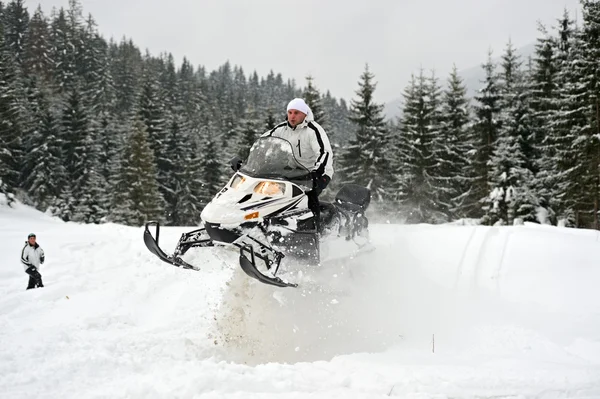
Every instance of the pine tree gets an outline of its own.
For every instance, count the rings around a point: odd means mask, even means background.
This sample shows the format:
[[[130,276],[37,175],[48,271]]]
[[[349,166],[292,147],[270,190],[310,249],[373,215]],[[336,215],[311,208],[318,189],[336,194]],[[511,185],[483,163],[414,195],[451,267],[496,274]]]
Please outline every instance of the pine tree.
[[[577,226],[600,229],[600,139],[600,101],[599,97],[600,89],[600,66],[597,61],[600,57],[600,2],[588,0],[582,0],[583,16],[583,26],[581,32],[580,51],[580,58],[571,64],[574,69],[571,83],[574,87],[572,99],[575,103],[575,111],[580,114],[581,119],[571,127],[571,131],[575,138],[571,145],[579,151],[576,165],[570,174],[570,180],[575,182],[574,193]],[[570,54],[577,54],[574,50]]]
[[[102,209],[99,214],[93,216],[95,223],[105,221],[106,209],[111,204],[107,197],[112,195],[112,184],[118,172],[118,152],[121,147],[126,124],[118,119],[116,111],[117,99],[108,56],[108,45],[95,30],[95,25],[90,15],[87,21],[84,37],[86,42],[82,47],[85,53],[82,60],[90,68],[83,75],[82,95],[87,113],[89,125],[89,134],[93,141],[94,154],[90,154],[93,161],[88,163],[90,168],[90,179],[86,182],[95,190],[101,189],[105,191],[99,199],[100,208],[96,208],[92,204],[93,209]]]
[[[86,97],[89,103],[89,108],[93,113],[91,120],[92,130],[96,141],[95,145],[98,150],[97,171],[106,183],[110,193],[110,187],[118,168],[116,160],[118,156],[118,150],[121,146],[120,142],[124,135],[119,127],[123,124],[117,119],[116,107],[117,101],[115,89],[110,67],[110,60],[108,56],[108,44],[95,32],[87,37],[93,42],[89,46],[95,47],[89,54],[98,57],[94,60],[89,60],[91,65],[95,65],[93,74],[87,76],[86,85]],[[90,76],[95,77],[94,81],[89,80]]]
[[[550,110],[544,128],[547,133],[542,142],[542,154],[540,162],[540,172],[537,177],[538,194],[541,198],[542,205],[548,214],[547,218],[556,224],[575,226],[575,206],[573,192],[574,182],[569,175],[573,169],[578,157],[577,153],[572,144],[574,137],[571,130],[573,126],[580,124],[582,120],[579,103],[578,87],[581,53],[580,35],[574,28],[574,22],[565,11],[559,22],[555,45],[556,51],[555,60],[557,67],[556,86],[549,104]]]
[[[25,176],[24,187],[37,208],[43,211],[53,208],[61,194],[61,189],[67,180],[65,170],[62,164],[62,144],[59,133],[60,126],[58,118],[45,97],[39,91],[38,107],[35,111],[34,118],[33,130],[28,133],[29,143],[25,158],[25,163],[30,166],[31,172]]]
[[[59,196],[49,209],[52,214],[60,218],[65,221],[71,221],[75,212],[76,205],[76,199],[73,194],[72,187],[71,189],[72,184],[68,181],[61,187],[61,191]]]
[[[353,136],[354,130],[353,126],[349,118],[349,111],[346,102],[342,99],[338,100],[330,95],[332,94],[328,91],[323,98],[323,107],[327,116],[327,130],[331,143],[334,148],[341,148],[345,147]],[[338,158],[334,157],[334,163]]]
[[[265,130],[269,130],[275,127],[277,123],[277,121],[274,116],[273,110],[269,108],[266,113],[265,121],[264,122],[263,126]]]
[[[489,174],[491,191],[484,203],[485,214],[482,220],[483,224],[496,225],[510,225],[517,219],[533,221],[535,217],[536,203],[535,195],[530,185],[533,180],[533,173],[526,168],[521,166],[526,160],[521,151],[517,137],[505,134],[498,139],[490,162],[492,166]]]
[[[25,132],[23,141],[24,151],[23,163],[21,169],[23,186],[27,191],[29,197],[37,208],[45,211],[52,205],[59,196],[63,184],[66,179],[62,162],[61,143],[58,137],[59,133],[58,119],[49,102],[50,93],[40,87],[35,75],[28,78]]]
[[[131,40],[127,41],[123,40],[118,46],[113,44],[109,50],[112,60],[110,73],[113,78],[117,101],[116,106],[116,112],[118,117],[124,120],[135,114],[137,101],[139,96],[142,67],[143,63],[139,49],[135,46]]]
[[[68,179],[71,183],[72,194],[77,198],[82,194],[82,188],[86,178],[87,169],[89,165],[89,154],[94,152],[94,148],[89,148],[92,143],[90,139],[91,134],[89,123],[89,116],[85,108],[78,88],[74,88],[69,94],[68,101],[63,113],[62,124],[63,138],[62,136],[63,146],[64,164]]]
[[[50,57],[52,61],[52,74],[54,83],[57,89],[61,93],[65,93],[77,83],[76,75],[75,52],[74,38],[72,36],[64,10],[62,8],[53,16],[50,31]]]
[[[168,109],[179,106],[181,103],[178,78],[173,56],[169,53],[164,59],[164,65],[158,78],[159,78],[161,90],[161,97]]]
[[[537,39],[535,54],[534,53],[531,77],[531,107],[533,112],[534,132],[534,141],[535,145],[540,152],[545,145],[544,142],[547,136],[552,135],[547,129],[552,129],[551,120],[557,109],[556,98],[559,85],[558,80],[559,67],[557,57],[558,47],[556,39],[549,34],[544,26],[540,25],[539,30],[542,37]],[[535,169],[540,169],[538,164]]]
[[[203,182],[201,178],[201,161],[200,152],[198,148],[198,141],[193,134],[189,144],[186,148],[186,162],[183,166],[183,170],[181,174],[181,179],[182,185],[178,193],[178,217],[180,225],[197,225],[201,222],[200,214],[202,209],[201,196],[202,196]]]
[[[522,63],[510,40],[502,57],[501,71],[499,76],[498,93],[499,91],[498,107],[500,111],[496,140],[493,146],[491,158],[488,163],[488,185],[490,192],[488,196],[484,201],[483,209],[485,213],[482,222],[486,224],[512,224],[517,219],[528,221],[535,221],[537,204],[532,188],[534,176],[533,167],[536,155],[533,150],[532,139],[533,133],[529,91],[527,85],[528,77],[522,70]]]
[[[31,19],[25,40],[23,69],[24,73],[31,76],[35,76],[43,82],[49,82],[51,78],[52,62],[50,52],[50,32],[47,18],[44,15],[39,5]]]
[[[4,37],[6,48],[10,55],[12,57],[18,68],[21,68],[23,64],[25,49],[25,38],[27,37],[29,25],[29,14],[24,4],[24,0],[12,0],[6,4],[6,8],[3,13]]]
[[[8,147],[8,132],[11,125],[6,118],[7,112],[10,108],[10,103],[5,101],[4,97],[10,91],[7,78],[9,73],[8,65],[9,57],[7,57],[4,39],[4,33],[3,14],[4,10],[2,2],[0,2],[0,148],[4,149]],[[10,160],[8,151],[4,150],[0,153],[0,194],[4,195],[9,205],[13,202],[12,188],[7,184],[6,180],[13,172],[9,165]]]
[[[78,197],[71,218],[74,222],[93,223],[97,224],[105,221],[109,211],[111,199],[107,195],[107,191],[108,185],[101,172],[100,164],[97,160],[98,155],[94,154],[92,159],[88,160],[89,168],[86,172],[85,179],[81,189],[82,195]]]
[[[440,143],[441,126],[440,115],[440,93],[436,78],[427,79],[421,70],[418,77],[412,77],[411,82],[405,91],[404,96],[405,107],[400,123],[400,131],[397,137],[396,150],[396,172],[399,180],[398,198],[408,223],[438,223],[446,221],[449,205],[447,180],[444,178],[445,172],[444,157]]]
[[[481,202],[488,197],[488,184],[490,172],[489,162],[492,156],[499,129],[499,116],[500,112],[499,103],[499,93],[497,77],[495,73],[496,66],[492,60],[490,51],[487,62],[482,66],[486,74],[483,86],[475,97],[476,102],[474,106],[475,119],[472,127],[477,138],[475,145],[475,154],[468,174],[474,178],[470,189],[466,196],[464,206],[470,218],[479,218],[483,215],[481,207]]]
[[[475,146],[475,139],[472,135],[472,131],[469,127],[469,101],[466,94],[466,87],[459,75],[455,65],[448,79],[447,87],[443,94],[441,122],[442,120],[441,142],[440,167],[444,169],[445,174],[448,178],[447,183],[448,190],[447,195],[442,201],[449,204],[449,216],[450,220],[466,217],[467,213],[463,208],[465,199],[465,195],[468,191],[472,180],[468,173]]]
[[[194,226],[199,224],[201,220],[200,215],[201,210],[198,209],[200,202],[198,194],[194,188],[196,184],[202,185],[198,180],[197,175],[190,165],[186,165],[183,171],[182,176],[183,181],[187,183],[182,186],[179,191],[179,203],[177,211],[177,225],[184,226]]]
[[[247,95],[247,107],[255,109],[263,109],[263,105],[262,103],[260,81],[258,75],[255,70],[250,76],[248,80]]]
[[[20,167],[22,163],[23,150],[22,145],[22,137],[24,129],[24,97],[23,80],[17,62],[4,41],[4,31],[0,31],[0,149],[0,179],[3,185],[5,193],[13,193],[19,187]],[[0,28],[4,27],[3,23]]]
[[[110,188],[110,183],[117,172],[118,167],[116,162],[118,155],[118,150],[121,137],[113,115],[107,112],[102,111],[98,116],[97,123],[100,123],[96,128],[96,148],[98,148],[98,171]]]
[[[83,148],[87,149],[82,163],[83,171],[81,178],[73,187],[74,191],[77,195],[72,216],[72,220],[77,222],[92,223],[100,223],[105,221],[108,214],[112,199],[109,193],[109,184],[106,175],[106,164],[101,164],[108,156],[100,151],[105,146],[105,136],[106,132],[99,129],[95,129],[91,127],[92,123],[88,123],[88,128],[87,133],[83,138]]]
[[[192,192],[187,186],[190,182],[184,179],[189,159],[189,153],[187,150],[190,140],[189,130],[191,130],[181,115],[173,115],[170,126],[168,126],[164,149],[165,156],[165,169],[168,173],[168,177],[163,188],[163,197],[166,203],[167,219],[167,223],[174,225],[181,225],[187,222],[181,219],[179,213],[181,191]]]
[[[366,66],[364,71],[360,78],[358,91],[356,92],[358,99],[351,101],[350,119],[354,125],[356,134],[347,147],[341,155],[340,168],[341,181],[358,184],[368,187],[376,201],[382,202],[388,199],[391,194],[388,190],[390,175],[389,154],[387,153],[389,141],[384,118],[382,114],[383,106],[374,102],[373,96],[376,86],[373,75]]]
[[[588,172],[592,166],[588,157],[587,147],[590,142],[587,137],[590,132],[589,118],[590,114],[590,100],[588,87],[590,74],[586,57],[587,45],[584,31],[574,31],[568,45],[568,53],[565,59],[561,51],[558,56],[563,61],[561,71],[559,75],[561,84],[559,104],[559,110],[555,119],[555,125],[556,133],[553,138],[553,147],[556,152],[557,177],[555,183],[560,200],[558,214],[559,223],[580,227],[586,226],[591,227],[594,217],[592,209],[594,200],[590,200],[590,192],[593,196],[594,190],[589,187],[590,183],[589,179],[592,174]]]
[[[92,109],[99,106],[104,95],[103,91],[106,85],[105,76],[102,76],[106,73],[107,53],[108,49],[105,41],[98,35],[96,24],[92,16],[90,15],[79,33],[81,37],[78,59],[78,75],[82,78],[85,95],[89,103],[89,108]]]
[[[535,174],[535,188],[540,208],[545,213],[540,218],[542,223],[556,223],[557,205],[556,179],[558,175],[555,158],[556,152],[554,141],[556,134],[556,129],[553,122],[558,110],[558,98],[560,86],[559,75],[560,66],[558,58],[558,40],[550,35],[544,26],[540,25],[538,29],[541,35],[537,40],[535,53],[532,62],[532,67],[530,83],[530,98],[532,138],[536,159],[532,170]]]
[[[82,81],[86,79],[86,75],[90,73],[94,73],[94,70],[88,71],[86,69],[86,59],[88,56],[89,42],[87,29],[88,31],[90,27],[93,31],[94,26],[85,26],[86,22],[84,21],[82,5],[81,6],[80,0],[68,0],[69,6],[66,12],[67,23],[69,32],[68,35],[71,39],[73,46],[72,52],[74,64],[74,69],[78,85]]]
[[[313,84],[313,77],[309,75],[306,77],[307,85],[304,91],[303,96],[304,100],[310,108],[313,114],[314,120],[320,125],[325,128],[327,125],[326,115],[322,104],[321,95],[317,88]]]
[[[446,133],[443,129],[442,108],[442,91],[434,71],[432,71],[430,76],[425,81],[425,104],[429,123],[427,127],[431,140],[428,144],[431,157],[431,168],[428,172],[431,181],[430,212],[427,220],[431,223],[440,223],[449,221],[451,204],[452,193],[450,183],[453,176],[448,168],[451,161],[446,138]]]
[[[139,98],[139,105],[137,106],[139,118],[144,125],[148,136],[148,142],[153,152],[154,159],[157,164],[157,173],[161,195],[165,195],[167,191],[166,187],[170,178],[169,162],[167,158],[166,150],[165,146],[167,137],[166,116],[165,107],[163,102],[160,97],[160,89],[158,81],[158,74],[161,68],[152,65],[149,54],[147,54],[144,65],[143,72],[141,94]]]
[[[539,155],[536,148],[534,122],[534,112],[531,106],[532,98],[530,87],[531,66],[528,71],[523,71],[521,59],[510,40],[502,57],[502,70],[499,83],[500,100],[499,105],[501,109],[500,120],[500,136],[507,132],[518,132],[518,143],[526,163],[522,166],[535,173],[537,161]]]
[[[220,158],[217,144],[219,139],[213,136],[209,133],[203,132],[202,136],[204,139],[202,145],[204,149],[201,161],[201,179],[203,184],[201,193],[199,197],[200,201],[200,207],[202,210],[214,196],[222,187],[225,182],[224,181]]]
[[[247,84],[245,75],[242,67],[235,66],[233,70],[232,93],[231,103],[230,110],[234,112],[237,115],[243,115],[246,111],[248,106],[247,101]]]
[[[11,125],[6,118],[7,113],[10,109],[10,102],[6,102],[5,96],[10,90],[7,79],[9,73],[8,64],[9,59],[6,55],[4,40],[3,9],[3,5],[0,1],[0,148],[4,149],[8,148],[9,137],[8,133],[10,129]],[[0,154],[0,194],[4,195],[9,205],[13,202],[12,188],[7,184],[6,180],[13,172],[9,166],[10,158],[6,155],[10,155],[9,151],[3,150]]]
[[[194,69],[187,59],[184,58],[182,65],[178,73],[178,84],[180,92],[179,96],[188,122],[192,126],[198,126],[205,123],[206,106],[207,100],[201,82],[197,77]]]
[[[129,225],[140,226],[149,220],[155,220],[162,221],[163,209],[156,181],[155,165],[152,152],[148,144],[144,124],[139,120],[134,122],[131,133],[127,139],[121,159],[119,178],[117,185],[117,192],[110,217],[112,221]]]
[[[497,138],[489,164],[491,166],[488,176],[489,180],[490,194],[485,200],[483,207],[485,214],[482,220],[483,224],[498,224],[509,225],[514,223],[516,219],[523,221],[535,221],[538,203],[533,189],[534,175],[532,168],[532,163],[534,155],[530,141],[532,136],[531,109],[529,105],[528,76],[521,70],[519,57],[515,53],[510,41],[503,58],[501,77],[500,94],[501,120]]]
[[[242,161],[246,160],[249,154],[250,149],[263,132],[264,130],[261,124],[257,110],[250,108],[246,115],[242,120],[240,124],[240,129],[238,147],[236,154]]]

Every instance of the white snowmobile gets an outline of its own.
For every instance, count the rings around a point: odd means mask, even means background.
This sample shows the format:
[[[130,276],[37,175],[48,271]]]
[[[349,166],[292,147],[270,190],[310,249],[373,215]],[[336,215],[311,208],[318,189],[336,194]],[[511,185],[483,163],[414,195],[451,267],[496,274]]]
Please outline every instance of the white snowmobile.
[[[159,248],[159,222],[149,222],[145,224],[144,241],[148,249],[162,260],[175,266],[195,270],[199,269],[180,258],[189,248],[219,245],[238,247],[240,266],[247,275],[264,283],[281,287],[297,287],[295,283],[288,282],[277,276],[282,260],[286,256],[308,260],[315,263],[320,261],[320,239],[331,237],[356,244],[351,246],[357,251],[370,245],[368,241],[368,222],[365,212],[370,202],[370,189],[352,184],[343,186],[337,194],[333,203],[320,202],[320,220],[316,221],[313,213],[308,207],[307,191],[313,188],[314,183],[309,171],[295,159],[290,142],[276,137],[265,137],[259,139],[251,149],[246,163],[242,166],[236,157],[230,162],[235,173],[227,184],[202,211],[201,216],[203,227],[183,234],[178,243],[173,255],[168,255]],[[156,226],[155,236],[149,230],[149,226]]]

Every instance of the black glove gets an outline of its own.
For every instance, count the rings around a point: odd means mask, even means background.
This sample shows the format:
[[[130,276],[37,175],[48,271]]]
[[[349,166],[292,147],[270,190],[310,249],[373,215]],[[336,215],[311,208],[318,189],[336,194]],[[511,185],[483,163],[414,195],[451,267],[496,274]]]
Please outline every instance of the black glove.
[[[311,171],[311,176],[313,180],[313,190],[317,192],[317,194],[319,194],[326,188],[329,183],[331,179],[329,176],[325,175],[320,175],[316,170],[312,170],[314,171]]]
[[[230,160],[230,166],[234,172],[236,172],[240,169],[242,164],[242,160],[237,157],[235,157]]]
[[[45,256],[41,256],[40,259],[40,263],[43,264],[45,260]]]

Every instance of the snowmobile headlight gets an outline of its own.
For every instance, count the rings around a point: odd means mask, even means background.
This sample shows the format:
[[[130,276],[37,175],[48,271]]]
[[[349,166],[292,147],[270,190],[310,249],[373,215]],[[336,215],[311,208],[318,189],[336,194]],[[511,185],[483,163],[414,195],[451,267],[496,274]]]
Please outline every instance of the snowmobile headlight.
[[[267,181],[263,181],[258,184],[254,189],[255,193],[269,196],[276,195],[283,195],[285,192],[285,184],[279,182]]]
[[[236,175],[233,180],[230,186],[233,189],[235,189],[245,182],[245,177],[238,175]]]

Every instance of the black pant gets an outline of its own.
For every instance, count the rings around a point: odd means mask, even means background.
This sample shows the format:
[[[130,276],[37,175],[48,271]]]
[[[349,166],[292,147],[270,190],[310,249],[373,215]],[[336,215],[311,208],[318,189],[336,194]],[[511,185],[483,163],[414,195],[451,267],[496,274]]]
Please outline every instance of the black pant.
[[[38,287],[43,287],[42,279],[41,275],[33,265],[26,270],[26,272],[29,276],[29,280],[28,284],[27,289],[32,289]]]
[[[318,196],[322,190],[316,189],[307,192],[308,202],[308,208],[313,212],[315,223],[316,231],[321,232],[320,209],[320,205]]]
[[[318,197],[321,193],[328,185],[330,181],[330,177],[326,175],[321,175],[323,176],[313,178],[313,189],[306,193],[308,198],[308,208],[313,212],[315,220],[315,225],[317,232],[322,233],[322,225],[320,217],[321,216],[319,199]]]

